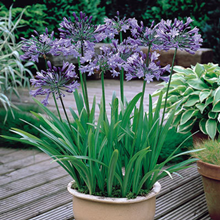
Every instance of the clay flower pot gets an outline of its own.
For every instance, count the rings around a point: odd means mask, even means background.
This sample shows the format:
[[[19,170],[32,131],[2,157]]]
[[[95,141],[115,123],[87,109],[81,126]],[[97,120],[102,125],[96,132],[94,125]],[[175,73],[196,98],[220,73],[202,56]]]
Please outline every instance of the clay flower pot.
[[[207,205],[210,216],[213,220],[219,220],[220,218],[220,166],[214,165],[200,161],[197,161],[198,172],[202,175],[203,185],[206,198]]]
[[[120,198],[115,198],[95,196],[90,195],[86,194],[80,193],[76,190],[71,188],[73,181],[68,184],[67,188],[69,192],[73,195],[73,208],[74,218],[77,220],[99,220],[97,219],[104,220],[127,220],[131,219],[146,220],[152,220],[154,219],[156,203],[156,195],[160,192],[161,186],[158,181],[154,184],[153,188],[147,196],[143,197],[140,196],[134,199]]]

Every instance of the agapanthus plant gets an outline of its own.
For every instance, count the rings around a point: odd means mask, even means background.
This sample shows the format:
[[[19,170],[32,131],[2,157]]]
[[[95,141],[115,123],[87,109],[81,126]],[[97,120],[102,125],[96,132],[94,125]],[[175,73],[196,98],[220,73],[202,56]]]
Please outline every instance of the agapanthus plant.
[[[160,118],[160,111],[162,104],[162,96],[159,97],[155,111],[153,112],[151,95],[149,98],[149,108],[147,113],[144,112],[143,103],[146,85],[155,79],[168,81],[167,92],[168,93],[176,53],[177,49],[183,48],[187,51],[191,52],[198,49],[202,41],[197,29],[189,30],[189,24],[192,20],[188,18],[186,23],[177,20],[173,22],[163,20],[159,23],[150,27],[144,27],[142,22],[138,23],[135,19],[119,19],[119,14],[112,20],[107,19],[105,25],[91,26],[91,19],[80,13],[80,18],[73,14],[74,21],[65,19],[61,24],[61,39],[55,40],[53,49],[57,48],[57,54],[69,55],[74,52],[79,60],[80,79],[84,98],[75,90],[74,95],[78,111],[70,110],[73,119],[72,123],[66,113],[67,122],[57,118],[55,114],[36,101],[50,117],[51,121],[41,114],[36,114],[39,120],[44,120],[50,128],[50,132],[42,127],[37,129],[52,141],[52,145],[45,141],[17,129],[13,132],[21,135],[22,139],[17,138],[13,139],[29,143],[41,149],[59,163],[72,177],[75,181],[75,189],[87,191],[91,194],[114,196],[114,187],[121,198],[129,195],[136,196],[143,192],[148,192],[157,181],[166,175],[182,169],[196,159],[191,159],[164,169],[166,163],[175,158],[177,149],[163,162],[158,164],[158,158],[173,120],[175,111],[169,115],[168,119],[164,122],[164,113]],[[73,65],[69,64],[57,68],[48,63],[49,69],[37,74],[37,78],[32,80],[33,85],[38,88],[31,94],[35,95],[47,94],[47,96],[52,93],[62,101],[63,91],[70,92],[77,88],[78,84],[75,80],[76,76]],[[120,101],[114,94],[110,105],[111,111],[110,117],[106,117],[106,110],[104,80],[105,71],[110,71],[114,77],[125,73],[127,81],[137,77],[143,80],[143,87],[142,92],[138,94],[128,103],[119,106]],[[90,111],[89,112],[86,82],[86,74],[91,75],[96,71],[101,74],[102,92],[102,100],[97,121],[95,118],[95,97]],[[158,60],[159,54],[152,49],[167,49],[174,46],[175,52],[171,66],[160,67]],[[94,43],[105,37],[112,39],[112,43],[105,47],[100,47],[100,54],[94,54]],[[128,39],[118,41],[112,38],[114,33],[129,30],[132,36]],[[144,54],[140,49],[140,45],[148,47],[148,53]],[[120,86],[123,87],[124,78],[120,78]],[[164,77],[165,72],[170,73],[169,77]],[[109,33],[106,24],[111,28]],[[139,107],[135,106],[140,99]],[[163,109],[167,107],[165,101]]]

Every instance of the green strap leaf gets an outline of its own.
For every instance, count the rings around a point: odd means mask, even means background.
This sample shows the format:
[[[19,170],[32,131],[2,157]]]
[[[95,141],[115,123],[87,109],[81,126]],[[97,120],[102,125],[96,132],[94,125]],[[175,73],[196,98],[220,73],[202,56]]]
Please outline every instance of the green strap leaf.
[[[114,181],[116,167],[119,155],[119,151],[117,149],[113,151],[110,161],[109,166],[108,172],[107,185],[108,196],[111,196],[112,195],[112,191],[113,179]]]

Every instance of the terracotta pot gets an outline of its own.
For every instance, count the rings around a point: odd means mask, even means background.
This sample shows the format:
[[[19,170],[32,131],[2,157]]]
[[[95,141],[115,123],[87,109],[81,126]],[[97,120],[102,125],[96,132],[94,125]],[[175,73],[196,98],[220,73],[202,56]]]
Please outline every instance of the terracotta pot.
[[[152,220],[154,219],[156,203],[156,195],[160,192],[161,186],[158,181],[154,184],[153,188],[147,196],[143,197],[138,197],[135,199],[119,198],[115,198],[95,196],[90,195],[86,194],[80,193],[76,190],[72,189],[71,187],[74,181],[73,181],[68,184],[67,188],[69,192],[73,195],[73,208],[74,218],[77,220],[135,220],[133,219],[141,220]]]
[[[214,165],[200,161],[197,161],[197,165],[198,171],[202,176],[204,190],[206,198],[207,205],[210,216],[213,220],[220,220],[220,166]]]

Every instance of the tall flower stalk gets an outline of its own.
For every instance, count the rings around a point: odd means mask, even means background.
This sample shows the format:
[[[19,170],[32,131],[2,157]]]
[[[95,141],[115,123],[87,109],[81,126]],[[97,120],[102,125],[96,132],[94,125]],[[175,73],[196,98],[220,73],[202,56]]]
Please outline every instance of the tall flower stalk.
[[[85,54],[86,44],[93,42],[97,43],[97,42],[101,41],[107,37],[103,32],[103,28],[100,28],[100,26],[93,25],[92,22],[92,16],[88,17],[82,12],[80,12],[79,18],[74,12],[73,15],[73,20],[65,18],[63,20],[60,24],[60,28],[59,29],[61,38],[64,39],[71,39],[71,42],[75,45],[79,45],[80,57],[78,57],[78,61],[82,58],[84,58]],[[82,86],[83,94],[86,107],[88,115],[90,114],[89,105],[87,86],[86,79],[86,75],[81,73],[81,71],[79,71],[81,84]]]

